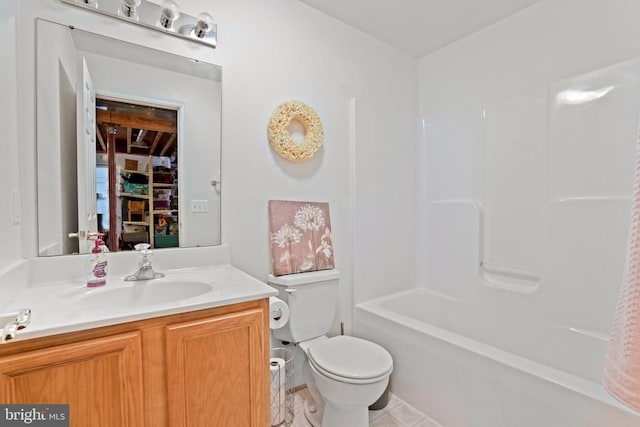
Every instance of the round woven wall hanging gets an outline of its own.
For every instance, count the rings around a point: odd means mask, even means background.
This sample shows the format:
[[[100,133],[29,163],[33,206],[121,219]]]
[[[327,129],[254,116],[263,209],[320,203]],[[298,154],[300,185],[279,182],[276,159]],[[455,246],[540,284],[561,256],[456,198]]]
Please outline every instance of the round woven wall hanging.
[[[268,138],[272,147],[279,155],[288,160],[297,162],[306,160],[314,156],[322,145],[324,132],[322,124],[319,117],[313,108],[298,100],[293,100],[281,104],[274,112],[271,117],[268,128]],[[289,126],[292,120],[300,121],[305,131],[304,141],[298,143],[292,139],[289,130]]]

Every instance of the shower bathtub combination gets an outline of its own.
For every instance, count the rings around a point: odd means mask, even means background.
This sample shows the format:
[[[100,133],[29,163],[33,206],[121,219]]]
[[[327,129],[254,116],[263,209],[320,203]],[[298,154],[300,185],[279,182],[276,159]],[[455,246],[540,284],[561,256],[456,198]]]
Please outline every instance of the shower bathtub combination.
[[[394,358],[394,371],[391,378],[391,391],[445,427],[636,427],[640,425],[640,417],[609,396],[600,383],[606,339],[582,330],[560,326],[553,327],[543,322],[516,320],[530,318],[527,313],[517,313],[519,304],[507,304],[510,295],[501,290],[487,290],[494,302],[489,305],[489,297],[480,304],[473,304],[432,291],[418,288],[379,298],[357,305],[355,319],[357,334],[387,348]]]
[[[422,139],[417,159],[419,167],[415,283],[393,283],[387,288],[391,275],[373,284],[356,284],[353,334],[383,345],[395,358],[390,390],[444,427],[640,427],[640,416],[608,393],[602,383],[610,331],[625,268],[626,243],[630,227],[635,150],[640,126],[640,56],[572,75],[561,73],[503,86],[499,80],[461,76],[451,81],[425,78],[421,101]],[[424,75],[445,75],[436,61]],[[494,66],[503,78],[508,72]]]

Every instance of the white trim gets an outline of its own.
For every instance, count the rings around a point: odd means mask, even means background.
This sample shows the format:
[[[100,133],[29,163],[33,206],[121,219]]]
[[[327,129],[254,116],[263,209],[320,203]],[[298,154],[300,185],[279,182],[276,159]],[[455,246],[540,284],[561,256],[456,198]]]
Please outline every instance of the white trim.
[[[351,301],[349,305],[349,311],[350,317],[345,329],[345,333],[349,334],[353,333],[355,319],[354,314],[354,304],[356,300],[356,256],[357,234],[356,226],[357,216],[357,161],[356,157],[357,153],[356,149],[357,137],[357,101],[355,97],[349,98],[349,137],[348,141],[349,151],[349,194],[350,216],[351,238],[351,273],[350,277],[351,287]]]

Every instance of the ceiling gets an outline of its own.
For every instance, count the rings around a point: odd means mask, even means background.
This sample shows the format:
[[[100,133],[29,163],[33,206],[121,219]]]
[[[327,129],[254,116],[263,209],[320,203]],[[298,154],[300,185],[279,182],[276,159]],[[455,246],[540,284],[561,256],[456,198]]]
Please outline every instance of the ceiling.
[[[310,6],[394,46],[418,58],[424,56],[540,1],[540,0],[400,0],[393,1],[386,0],[300,0]]]
[[[109,133],[107,129],[113,129],[115,137],[115,153],[122,153],[159,156],[177,156],[177,111],[98,98],[96,102],[96,151],[100,153],[107,151]]]

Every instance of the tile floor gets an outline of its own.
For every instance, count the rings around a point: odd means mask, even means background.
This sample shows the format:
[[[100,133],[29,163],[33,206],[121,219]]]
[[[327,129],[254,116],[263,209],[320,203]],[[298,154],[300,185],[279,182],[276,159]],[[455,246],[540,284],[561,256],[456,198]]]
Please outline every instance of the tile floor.
[[[370,427],[442,427],[437,423],[391,393],[388,405],[382,410],[369,412],[370,423]],[[304,388],[295,392],[294,407],[294,419],[292,427],[311,427],[311,425],[306,419],[304,415],[303,403],[308,394],[308,390]]]

